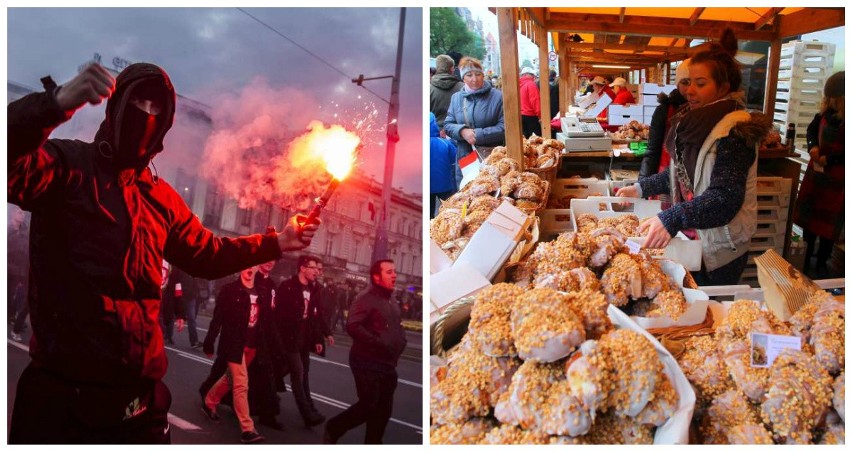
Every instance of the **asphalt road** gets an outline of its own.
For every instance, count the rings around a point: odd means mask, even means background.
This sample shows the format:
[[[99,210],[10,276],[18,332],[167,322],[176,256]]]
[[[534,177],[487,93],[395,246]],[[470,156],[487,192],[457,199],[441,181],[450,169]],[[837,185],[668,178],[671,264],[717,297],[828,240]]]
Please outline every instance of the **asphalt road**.
[[[213,362],[200,351],[189,348],[188,334],[185,330],[175,336],[176,345],[167,346],[169,368],[164,380],[171,392],[173,400],[170,412],[172,442],[176,444],[235,444],[240,442],[240,431],[237,419],[228,406],[220,406],[221,423],[213,423],[202,413],[198,387],[208,374]],[[394,409],[384,437],[385,444],[423,444],[422,390],[422,334],[407,332],[408,345],[397,367],[399,379],[394,398]],[[341,412],[357,400],[353,377],[348,366],[348,353],[351,340],[347,335],[338,332],[335,336],[336,344],[330,348],[325,358],[312,355],[310,381],[313,399],[319,411],[329,418]],[[285,431],[277,431],[256,423],[257,430],[266,437],[266,444],[321,444],[323,425],[309,429],[304,426],[299,415],[291,392],[279,393],[281,412],[277,418],[285,427]],[[8,376],[7,381],[7,431],[10,422],[17,380],[30,360],[28,352],[29,329],[24,333],[24,343],[17,343],[8,338],[7,355]],[[364,430],[363,425],[345,434],[339,441],[340,444],[359,444],[363,442]],[[210,319],[205,316],[198,316],[199,337],[203,339]]]

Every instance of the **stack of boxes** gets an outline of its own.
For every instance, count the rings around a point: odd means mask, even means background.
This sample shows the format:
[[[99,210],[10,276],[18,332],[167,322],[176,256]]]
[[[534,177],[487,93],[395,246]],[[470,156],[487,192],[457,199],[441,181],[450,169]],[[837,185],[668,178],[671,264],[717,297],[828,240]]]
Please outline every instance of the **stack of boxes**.
[[[787,178],[777,177],[757,177],[757,228],[752,238],[748,252],[748,261],[741,278],[741,283],[758,287],[757,270],[754,258],[761,255],[769,249],[775,250],[778,254],[783,256],[790,200],[790,196],[792,180]]]
[[[783,143],[788,146],[786,132],[789,124],[794,124],[796,129],[794,143],[798,153],[807,160],[806,139],[806,130],[808,125],[819,111],[823,87],[827,78],[831,75],[834,61],[835,45],[816,41],[808,42],[792,41],[782,45],[781,49],[774,117],[774,123],[781,133]]]

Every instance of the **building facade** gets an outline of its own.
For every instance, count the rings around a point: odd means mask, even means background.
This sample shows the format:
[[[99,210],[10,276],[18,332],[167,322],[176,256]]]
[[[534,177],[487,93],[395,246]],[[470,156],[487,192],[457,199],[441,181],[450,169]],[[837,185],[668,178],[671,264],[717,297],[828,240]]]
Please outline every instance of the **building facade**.
[[[240,209],[236,200],[224,195],[217,185],[197,174],[198,162],[203,158],[204,142],[215,126],[206,104],[178,95],[175,125],[167,138],[165,151],[154,160],[158,176],[172,185],[206,227],[221,236],[235,236],[265,232],[267,225],[282,230],[287,219],[297,212],[282,209],[267,202],[260,202],[252,209]],[[355,170],[340,186],[321,215],[323,224],[307,252],[324,260],[325,278],[359,287],[367,283],[375,233],[382,203],[382,183]],[[393,189],[391,200],[388,239],[389,258],[395,261],[398,274],[398,286],[414,293],[422,290],[422,194]],[[9,238],[9,279],[26,278],[29,214],[9,204],[8,232]],[[89,111],[82,109],[54,135],[91,140],[104,113],[94,108]],[[295,273],[297,256],[287,253],[273,270],[273,276],[279,280]],[[9,103],[32,92],[34,88],[8,81],[7,94]],[[229,277],[208,284],[202,296],[213,297],[219,285],[233,279]],[[91,117],[78,119],[78,115]]]

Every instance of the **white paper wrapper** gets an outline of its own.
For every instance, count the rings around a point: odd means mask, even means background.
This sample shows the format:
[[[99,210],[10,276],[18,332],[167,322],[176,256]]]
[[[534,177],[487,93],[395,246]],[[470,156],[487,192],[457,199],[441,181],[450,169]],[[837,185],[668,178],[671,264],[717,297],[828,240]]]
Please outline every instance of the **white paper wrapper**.
[[[631,316],[631,319],[644,329],[655,328],[666,328],[674,326],[689,326],[702,323],[705,319],[709,297],[705,292],[695,289],[683,288],[683,281],[686,274],[685,268],[681,265],[675,262],[666,260],[659,261],[664,272],[674,280],[682,290],[687,302],[687,311],[676,321],[666,317],[647,317]]]
[[[691,386],[674,358],[657,340],[638,325],[617,307],[610,305],[608,309],[608,315],[612,323],[618,328],[627,329],[640,333],[652,342],[664,366],[664,370],[678,394],[679,400],[677,409],[672,417],[664,424],[656,429],[654,439],[654,444],[689,444],[689,428],[695,407],[696,396]],[[630,378],[630,376],[618,376],[622,378]]]

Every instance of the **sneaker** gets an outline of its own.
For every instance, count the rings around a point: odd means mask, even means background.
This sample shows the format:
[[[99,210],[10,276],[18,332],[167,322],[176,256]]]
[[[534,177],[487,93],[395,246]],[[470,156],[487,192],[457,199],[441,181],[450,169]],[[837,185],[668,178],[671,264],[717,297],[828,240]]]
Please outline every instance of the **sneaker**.
[[[259,420],[259,424],[266,426],[275,430],[284,431],[284,425],[278,422],[274,416],[261,416]]]
[[[326,424],[325,428],[324,428],[322,440],[322,444],[335,444],[337,443],[337,439],[332,436],[328,428],[328,424]]]
[[[201,342],[197,342],[193,344],[191,344],[191,349],[200,349],[204,346],[203,345]]]
[[[317,411],[313,411],[307,415],[304,419],[305,425],[308,428],[321,424],[327,419]]]
[[[256,431],[248,431],[246,432],[242,432],[241,437],[241,442],[245,444],[254,443],[260,442],[266,439]]]
[[[207,416],[207,418],[214,422],[218,422],[217,423],[221,421],[221,419],[217,413],[206,405],[206,403],[202,403],[202,409],[203,413]]]
[[[16,333],[14,331],[10,333],[11,339],[17,342],[23,342],[23,338],[20,334]]]

